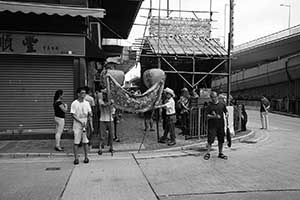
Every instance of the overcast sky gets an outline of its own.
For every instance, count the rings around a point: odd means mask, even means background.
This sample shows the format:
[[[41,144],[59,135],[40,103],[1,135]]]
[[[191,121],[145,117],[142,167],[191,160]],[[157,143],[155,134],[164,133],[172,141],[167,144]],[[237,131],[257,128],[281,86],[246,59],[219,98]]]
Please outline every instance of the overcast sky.
[[[280,4],[291,5],[291,18],[290,23],[292,27],[300,24],[300,0],[235,0],[234,15],[234,46],[238,45],[288,28],[289,8],[280,6]],[[218,12],[213,14],[213,20],[215,20],[212,25],[213,28],[212,35],[214,37],[220,38],[220,41],[223,45],[224,35],[224,16],[225,4],[229,4],[229,0],[212,0],[212,11]],[[185,10],[209,11],[210,0],[181,0],[181,9]],[[142,38],[144,29],[142,26],[133,26],[132,30],[128,39],[131,43],[136,38]],[[140,10],[135,23],[145,24],[146,20],[145,16],[149,15],[147,10]],[[126,81],[140,74],[140,67],[134,67],[126,76]],[[179,10],[179,0],[169,0],[170,4],[170,9]],[[228,34],[229,8],[227,5],[226,17],[227,25],[226,29]],[[167,8],[167,0],[161,0],[161,8]],[[149,4],[150,0],[144,0],[142,7],[149,8]],[[152,0],[154,8],[158,8],[159,0]],[[183,14],[182,12],[181,17],[193,17],[193,14]],[[204,18],[210,17],[207,15],[197,15],[197,17]],[[170,15],[178,18],[179,14],[175,12]],[[152,14],[158,16],[158,12]],[[161,15],[166,15],[166,11],[165,13],[161,13]]]
[[[234,45],[237,45],[287,28],[288,26],[289,8],[280,6],[280,4],[286,4],[291,5],[291,27],[300,24],[300,12],[296,12],[300,10],[300,0],[235,0],[234,19]],[[213,37],[219,37],[221,42],[223,42],[224,34],[224,16],[225,4],[229,4],[229,0],[212,0],[212,11],[217,11],[213,15],[213,20],[215,20],[212,25],[213,28],[212,33]],[[181,9],[184,10],[209,11],[210,0],[181,0]],[[142,37],[143,33],[144,27],[134,25],[129,37],[129,41],[134,41],[135,38]],[[145,24],[148,11],[146,10],[140,10],[137,17],[136,22]],[[180,0],[169,0],[170,4],[170,9],[179,9],[179,4]],[[142,7],[145,8],[149,8],[150,0],[144,0]],[[167,0],[161,0],[161,8],[167,8]],[[159,0],[152,0],[154,8],[158,8]],[[181,17],[193,17],[193,14],[181,13]],[[198,14],[198,17],[203,18],[208,18],[209,14]],[[229,21],[229,7],[227,6],[227,12],[226,20]],[[178,17],[180,13],[175,12],[170,15]],[[166,15],[166,12],[161,12],[161,15]],[[158,15],[158,12],[154,12],[153,15]],[[228,33],[228,24],[226,29]]]

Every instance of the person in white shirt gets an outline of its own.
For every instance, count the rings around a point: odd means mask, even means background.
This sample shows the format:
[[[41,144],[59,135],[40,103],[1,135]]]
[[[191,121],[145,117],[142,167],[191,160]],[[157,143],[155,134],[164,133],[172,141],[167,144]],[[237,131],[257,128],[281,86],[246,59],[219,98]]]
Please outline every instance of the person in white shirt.
[[[88,163],[89,162],[88,155],[88,147],[89,139],[88,141],[86,130],[87,124],[89,121],[90,125],[91,131],[93,131],[92,116],[92,112],[90,104],[86,101],[84,100],[86,93],[85,89],[83,88],[79,88],[78,87],[77,92],[78,99],[77,99],[72,102],[70,112],[73,118],[73,122],[74,142],[74,156],[75,158],[74,163],[75,165],[79,164],[78,155],[78,147],[81,141],[83,143],[84,151],[84,157],[85,155],[84,163]]]
[[[93,97],[92,96],[91,97],[92,93],[89,87],[87,86],[84,87],[84,88],[86,92],[86,94],[84,100],[86,100],[90,104],[92,111],[92,113],[94,117],[96,116],[95,113],[95,101]],[[91,140],[92,136],[93,132],[92,133],[90,126],[89,128],[89,124],[88,123],[87,130],[87,136],[90,142]],[[94,125],[96,124],[94,120],[96,119],[93,119],[93,123]],[[90,143],[88,143],[91,148],[91,143],[89,142]]]
[[[168,141],[168,133],[170,133],[170,140],[168,143],[169,146],[175,145],[176,144],[175,127],[176,117],[175,102],[173,98],[175,97],[175,95],[173,90],[169,88],[166,88],[165,87],[164,92],[166,96],[166,102],[162,105],[156,106],[156,108],[162,108],[166,109],[166,127],[163,135],[158,142],[165,143]]]
[[[99,124],[99,129],[100,136],[99,145],[99,149],[98,154],[100,155],[102,154],[102,150],[104,146],[104,135],[108,130],[108,138],[109,152],[113,153],[113,115],[115,111],[115,109],[113,106],[113,100],[108,100],[107,91],[105,88],[103,91],[102,89],[102,98],[99,98],[98,102],[99,102],[100,115]]]

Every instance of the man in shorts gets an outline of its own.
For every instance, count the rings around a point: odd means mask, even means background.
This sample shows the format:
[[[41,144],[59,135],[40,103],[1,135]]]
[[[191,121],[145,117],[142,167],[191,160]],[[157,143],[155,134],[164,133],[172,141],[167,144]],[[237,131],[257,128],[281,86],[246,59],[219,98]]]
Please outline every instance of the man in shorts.
[[[213,91],[212,91],[210,95],[211,101],[208,106],[207,108],[208,128],[208,141],[207,148],[208,148],[207,152],[204,157],[205,160],[208,160],[210,157],[210,153],[212,144],[214,143],[215,137],[217,137],[218,143],[218,147],[219,153],[218,157],[222,159],[227,159],[227,156],[222,153],[225,134],[224,125],[224,115],[225,113],[226,117],[228,116],[228,112],[225,104],[219,102],[217,93]]]
[[[102,98],[99,98],[100,117],[99,122],[99,126],[100,132],[99,130],[100,135],[99,142],[99,149],[98,154],[101,155],[102,155],[102,150],[104,146],[104,136],[107,130],[108,132],[108,138],[109,152],[113,153],[113,114],[115,111],[115,109],[113,105],[113,101],[112,99],[108,99],[107,89],[103,89],[105,90],[102,90]]]
[[[84,163],[88,163],[89,162],[88,155],[88,145],[89,141],[87,137],[87,133],[86,130],[87,126],[87,122],[89,121],[91,130],[93,133],[92,112],[91,107],[89,103],[85,100],[84,100],[86,93],[86,92],[84,88],[78,88],[77,90],[77,94],[78,98],[72,102],[71,107],[70,113],[71,113],[73,120],[74,143],[74,156],[75,158],[74,163],[75,165],[79,164],[78,155],[78,147],[80,143],[81,142],[82,142],[84,150]]]

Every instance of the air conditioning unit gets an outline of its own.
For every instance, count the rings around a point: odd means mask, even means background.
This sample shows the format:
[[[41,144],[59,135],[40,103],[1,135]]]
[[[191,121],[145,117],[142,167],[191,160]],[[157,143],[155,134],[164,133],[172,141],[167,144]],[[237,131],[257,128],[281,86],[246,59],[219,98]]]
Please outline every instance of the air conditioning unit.
[[[100,23],[98,22],[90,22],[90,38],[92,42],[93,42],[99,46],[99,48],[102,48],[101,42],[101,38]]]

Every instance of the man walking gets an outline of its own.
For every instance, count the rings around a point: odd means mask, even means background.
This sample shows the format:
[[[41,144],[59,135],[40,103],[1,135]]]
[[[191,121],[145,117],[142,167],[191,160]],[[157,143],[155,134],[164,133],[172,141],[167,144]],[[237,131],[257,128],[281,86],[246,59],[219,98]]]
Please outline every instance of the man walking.
[[[92,112],[91,107],[89,103],[85,100],[84,100],[86,93],[85,89],[83,88],[78,88],[77,90],[77,94],[78,98],[72,102],[71,107],[70,113],[71,113],[73,120],[74,143],[74,158],[75,156],[74,164],[77,165],[79,164],[78,153],[78,147],[80,143],[81,142],[82,142],[84,150],[84,163],[88,163],[89,162],[88,155],[88,145],[89,141],[87,137],[87,133],[86,130],[87,126],[87,122],[89,121],[91,130],[93,133]]]
[[[268,113],[270,107],[270,103],[268,99],[264,96],[262,96],[261,99],[260,105],[261,103],[260,110],[260,115],[262,127],[261,129],[267,129],[269,128],[269,124]]]
[[[164,91],[164,92],[166,96],[166,102],[162,105],[157,106],[154,108],[164,108],[166,111],[166,128],[165,128],[163,136],[160,138],[159,142],[162,143],[166,143],[168,140],[168,133],[170,133],[170,140],[168,143],[169,146],[177,145],[176,144],[175,127],[176,117],[175,102],[173,98],[175,97],[175,94],[173,90],[169,88],[165,88]]]
[[[227,159],[227,156],[223,154],[223,146],[225,134],[224,125],[224,113],[228,118],[228,112],[225,104],[219,102],[217,93],[213,91],[212,91],[210,95],[211,101],[209,104],[207,108],[208,128],[208,139],[207,152],[204,157],[205,160],[208,160],[210,157],[210,153],[212,144],[214,143],[215,137],[217,137],[218,143],[218,147],[219,153],[218,157],[222,159]]]

